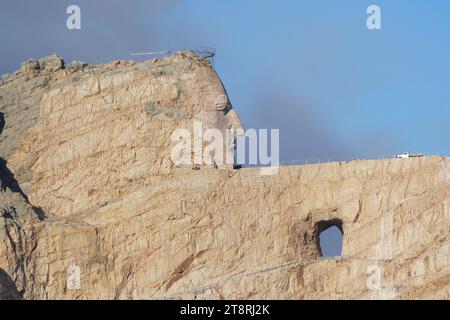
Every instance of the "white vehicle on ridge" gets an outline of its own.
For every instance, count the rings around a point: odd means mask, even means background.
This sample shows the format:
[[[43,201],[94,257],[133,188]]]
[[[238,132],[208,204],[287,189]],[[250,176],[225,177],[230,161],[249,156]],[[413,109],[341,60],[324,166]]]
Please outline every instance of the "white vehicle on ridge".
[[[415,157],[423,157],[423,154],[421,153],[411,154],[408,152],[406,153],[400,154],[396,156],[396,158],[403,159]]]

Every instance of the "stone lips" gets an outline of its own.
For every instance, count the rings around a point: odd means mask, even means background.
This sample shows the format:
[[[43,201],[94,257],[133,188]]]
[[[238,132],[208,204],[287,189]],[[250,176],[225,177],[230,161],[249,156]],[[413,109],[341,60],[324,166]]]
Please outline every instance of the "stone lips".
[[[0,88],[0,108],[5,124],[0,137],[0,156],[5,160],[2,175],[0,234],[0,290],[5,298],[46,299],[143,299],[147,298],[248,299],[320,299],[387,298],[404,299],[449,298],[450,287],[449,192],[450,163],[447,158],[437,157],[322,164],[280,168],[275,176],[261,176],[259,169],[202,168],[177,167],[170,161],[171,134],[178,127],[190,128],[194,119],[201,119],[206,126],[223,129],[243,127],[228,98],[222,84],[207,61],[187,51],[165,58],[143,62],[117,61],[102,65],[89,65],[79,62],[66,66],[58,56],[25,62],[14,75],[6,76]],[[319,259],[318,232],[328,223],[338,221],[344,232],[343,255],[340,259]],[[72,289],[67,282],[72,266],[79,267],[80,288]],[[381,281],[373,281],[373,270],[378,270]]]

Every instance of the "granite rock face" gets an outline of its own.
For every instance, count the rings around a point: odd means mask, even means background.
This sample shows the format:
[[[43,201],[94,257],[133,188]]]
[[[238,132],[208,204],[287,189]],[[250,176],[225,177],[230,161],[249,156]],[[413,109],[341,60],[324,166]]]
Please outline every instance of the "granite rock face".
[[[188,51],[168,57],[144,62],[116,61],[101,66],[76,62],[67,66],[58,56],[25,62],[15,74],[7,76],[0,87],[0,155],[1,159],[0,222],[0,299],[170,299],[185,298],[208,299],[399,299],[450,298],[450,159],[441,157],[361,161],[282,167],[273,175],[262,175],[258,168],[234,169],[228,166],[202,165],[196,170],[190,165],[175,165],[171,159],[172,134],[178,127],[193,130],[193,121],[201,121],[203,128],[243,129],[219,78],[208,62]],[[319,233],[331,225],[338,225],[344,233],[342,258],[320,259]]]

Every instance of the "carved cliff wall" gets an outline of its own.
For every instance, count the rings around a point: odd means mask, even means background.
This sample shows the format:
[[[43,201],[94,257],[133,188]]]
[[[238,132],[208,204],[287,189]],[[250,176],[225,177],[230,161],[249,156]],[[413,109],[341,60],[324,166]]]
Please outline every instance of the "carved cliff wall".
[[[0,86],[0,109],[2,120],[0,139],[1,174],[0,209],[0,298],[51,299],[105,299],[190,298],[205,299],[228,298],[315,299],[450,298],[450,159],[442,157],[362,161],[282,167],[273,175],[262,175],[258,168],[236,170],[228,167],[201,166],[198,171],[189,166],[175,166],[170,159],[171,135],[176,128],[192,128],[193,119],[201,119],[205,126],[222,130],[242,127],[219,78],[207,62],[188,51],[170,57],[138,63],[119,61],[103,65],[88,65],[78,62],[66,66],[57,56],[25,62],[15,74],[6,76]],[[338,224],[343,230],[343,254],[337,259],[319,258],[318,238],[320,231],[332,224]]]

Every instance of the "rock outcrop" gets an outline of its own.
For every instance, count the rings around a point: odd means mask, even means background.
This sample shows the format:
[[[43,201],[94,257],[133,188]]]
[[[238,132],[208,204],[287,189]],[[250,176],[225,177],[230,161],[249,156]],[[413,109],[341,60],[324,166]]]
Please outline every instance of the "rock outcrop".
[[[192,129],[194,119],[201,120],[205,128],[238,129],[242,126],[217,75],[207,61],[187,51],[169,57],[138,63],[122,60],[98,66],[77,62],[67,65],[57,56],[25,62],[15,74],[6,76],[0,86],[0,153],[1,161],[0,222],[0,299],[172,299],[183,298],[206,299],[233,298],[286,299],[401,299],[450,298],[450,159],[441,157],[350,162],[281,167],[275,175],[260,175],[260,169],[202,166],[197,170],[185,165],[177,166],[171,160],[171,134],[178,128]],[[331,225],[338,225],[344,233],[342,258],[320,259],[319,233]]]

